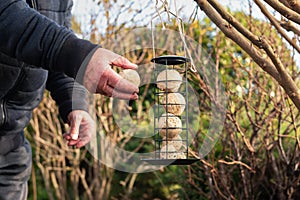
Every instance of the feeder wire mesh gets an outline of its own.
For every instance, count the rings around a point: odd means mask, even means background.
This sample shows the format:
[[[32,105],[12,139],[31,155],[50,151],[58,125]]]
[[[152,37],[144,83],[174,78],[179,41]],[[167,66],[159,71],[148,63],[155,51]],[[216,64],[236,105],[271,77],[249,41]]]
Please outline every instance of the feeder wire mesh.
[[[189,144],[188,101],[188,88],[187,75],[189,59],[185,57],[173,55],[166,55],[151,59],[155,66],[156,87],[154,88],[155,100],[158,105],[154,112],[154,148],[155,152],[153,158],[145,160],[148,162],[155,165],[171,164],[172,165],[184,165],[191,164],[198,160],[189,158]]]

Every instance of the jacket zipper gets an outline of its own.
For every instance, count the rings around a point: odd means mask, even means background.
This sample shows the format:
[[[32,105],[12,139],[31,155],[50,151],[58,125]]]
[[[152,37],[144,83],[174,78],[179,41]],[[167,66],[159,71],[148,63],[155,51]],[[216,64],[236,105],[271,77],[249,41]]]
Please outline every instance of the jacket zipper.
[[[5,120],[6,116],[5,115],[4,100],[2,99],[0,103],[0,109],[2,114],[1,118],[2,117],[0,124],[0,128],[1,127],[5,124]]]
[[[9,95],[15,92],[15,90],[21,83],[24,78],[25,73],[24,72],[23,65],[22,63],[21,70],[21,71],[17,80],[15,84],[14,85],[6,95]],[[2,98],[0,101],[0,111],[2,112],[2,116],[1,116],[2,118],[0,122],[0,127],[4,126],[6,122],[6,112],[5,103],[6,105],[5,96],[3,100]]]

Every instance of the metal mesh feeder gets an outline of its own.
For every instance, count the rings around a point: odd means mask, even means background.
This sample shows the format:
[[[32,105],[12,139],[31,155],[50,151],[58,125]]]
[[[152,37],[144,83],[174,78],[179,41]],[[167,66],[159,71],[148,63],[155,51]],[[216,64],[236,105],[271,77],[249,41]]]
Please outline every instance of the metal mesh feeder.
[[[156,79],[155,84],[156,84],[155,91],[155,99],[157,106],[154,110],[154,154],[152,158],[145,158],[142,160],[154,165],[188,165],[200,160],[198,159],[189,157],[189,136],[188,132],[189,128],[188,117],[188,89],[187,72],[189,68],[190,60],[185,57],[173,55],[167,55],[163,56],[157,57],[150,60],[156,65],[154,70]]]

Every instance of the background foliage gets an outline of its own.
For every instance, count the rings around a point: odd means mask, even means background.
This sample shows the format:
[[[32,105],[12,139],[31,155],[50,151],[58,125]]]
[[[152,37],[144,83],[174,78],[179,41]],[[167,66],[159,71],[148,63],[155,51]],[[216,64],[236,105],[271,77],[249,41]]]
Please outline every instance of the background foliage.
[[[26,131],[27,138],[31,141],[34,161],[32,176],[30,182],[29,199],[153,199],[296,199],[300,198],[299,134],[300,128],[299,111],[276,81],[254,62],[252,58],[237,45],[230,40],[206,17],[201,20],[191,19],[185,25],[185,33],[201,44],[215,64],[222,78],[228,100],[225,125],[219,140],[211,152],[197,163],[190,166],[169,166],[158,171],[140,174],[134,174],[117,171],[98,162],[92,157],[86,149],[73,149],[67,146],[61,135],[69,129],[60,119],[56,106],[47,92],[41,105],[34,111],[32,120]],[[283,41],[276,31],[268,22],[256,19],[242,12],[235,12],[234,15],[242,25],[256,34],[263,34],[276,48],[284,65],[290,74],[294,75],[295,82],[299,85],[299,66],[297,67],[293,58],[293,51],[287,43]],[[134,151],[150,150],[152,145],[144,141],[137,141],[144,145],[136,145],[136,141],[128,134],[124,134],[114,122],[111,99],[103,96],[95,96],[91,104],[96,111],[95,116],[101,127],[114,143]],[[108,23],[105,33],[100,32],[98,25],[98,15],[91,15],[89,26],[90,32],[85,32],[75,17],[73,23],[74,31],[95,42],[99,42],[106,47],[112,47],[105,38],[111,37],[122,30],[129,30],[137,26],[139,19],[133,17],[128,25],[115,23],[117,16],[112,16],[110,11],[119,1],[99,1],[98,6],[103,8],[105,19],[100,18]],[[189,81],[198,92],[201,112],[199,127],[196,138],[201,138],[208,128],[208,122],[211,97],[207,89],[207,85],[200,76],[190,74]],[[146,123],[141,115],[137,114],[150,108],[153,100],[146,85],[141,88],[140,98],[135,104],[135,120]],[[149,51],[127,53],[126,57],[138,64],[148,62],[153,57]],[[166,25],[171,29],[177,30],[176,20],[172,20]],[[126,9],[122,12],[139,12],[139,10],[130,10]],[[200,145],[201,139],[195,141],[192,145]]]

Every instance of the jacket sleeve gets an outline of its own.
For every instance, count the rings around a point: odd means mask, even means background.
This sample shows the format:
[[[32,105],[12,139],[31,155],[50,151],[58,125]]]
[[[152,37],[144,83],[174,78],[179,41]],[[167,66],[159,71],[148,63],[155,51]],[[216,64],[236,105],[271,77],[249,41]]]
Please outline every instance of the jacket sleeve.
[[[5,54],[34,66],[39,66],[50,71],[62,72],[75,79],[79,69],[84,70],[93,53],[98,46],[89,42],[89,41],[77,38],[73,32],[64,27],[59,25],[28,6],[24,0],[0,0],[0,51]]]
[[[88,112],[87,91],[83,86],[74,81],[74,79],[65,75],[65,74],[57,72],[49,72],[47,81],[46,85],[46,89],[49,90],[50,94],[52,97],[56,102],[58,104],[60,115],[64,121],[65,122],[67,122],[67,117],[70,112],[74,110],[83,110]]]

